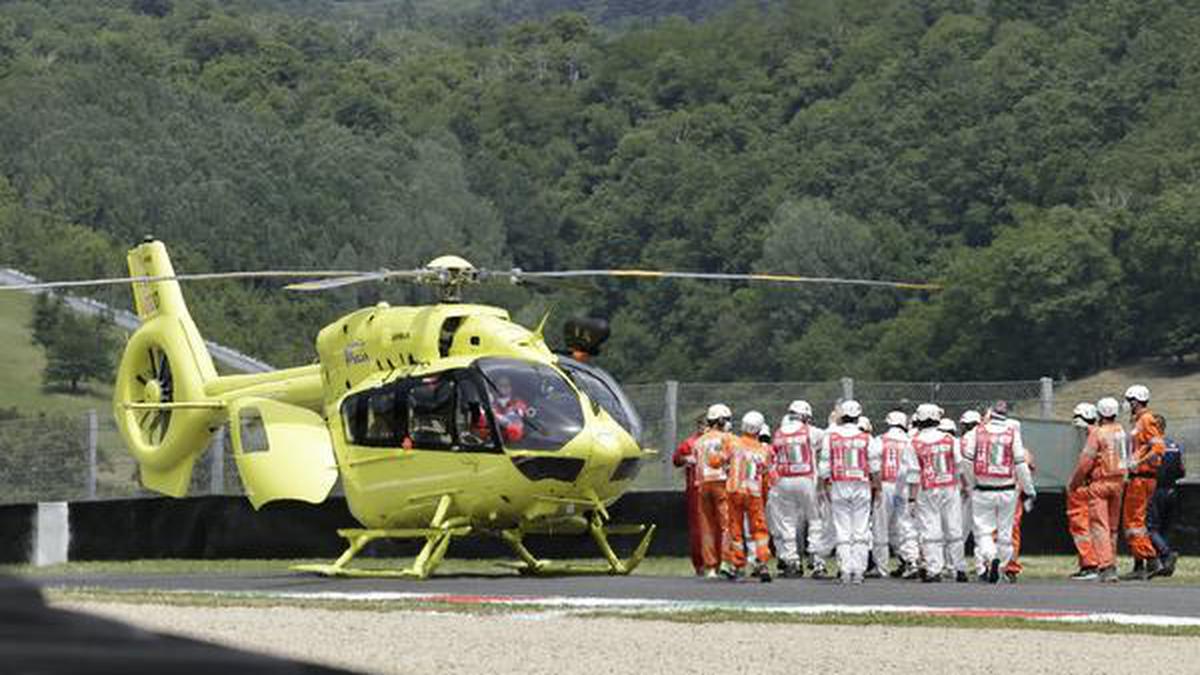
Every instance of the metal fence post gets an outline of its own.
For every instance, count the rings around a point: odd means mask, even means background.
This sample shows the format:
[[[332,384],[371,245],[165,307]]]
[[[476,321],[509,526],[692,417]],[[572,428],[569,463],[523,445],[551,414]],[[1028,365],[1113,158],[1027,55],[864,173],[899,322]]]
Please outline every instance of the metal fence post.
[[[661,458],[663,475],[667,484],[671,483],[673,476],[672,465],[670,461],[670,456],[674,449],[677,437],[678,429],[677,409],[679,382],[672,380],[666,381],[664,404],[664,414],[663,418]]]
[[[1040,379],[1041,387],[1040,399],[1041,405],[1041,418],[1046,419],[1053,417],[1053,405],[1054,401],[1053,384],[1053,379],[1049,377],[1043,377]]]
[[[843,400],[849,400],[854,399],[854,382],[853,378],[847,377],[843,377],[841,380],[842,396]]]
[[[216,495],[224,494],[224,452],[226,428],[222,426],[216,430],[211,440],[209,449],[210,471],[210,494]]]
[[[86,493],[87,499],[92,500],[96,499],[97,489],[97,467],[98,459],[97,455],[98,435],[98,418],[96,409],[91,409],[86,412],[87,426],[87,449],[88,467]]]

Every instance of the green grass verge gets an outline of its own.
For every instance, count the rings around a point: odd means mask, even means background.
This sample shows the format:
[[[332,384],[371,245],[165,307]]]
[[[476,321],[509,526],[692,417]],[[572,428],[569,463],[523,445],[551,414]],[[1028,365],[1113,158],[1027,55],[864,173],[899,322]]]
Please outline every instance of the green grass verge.
[[[518,608],[508,605],[469,604],[449,602],[399,599],[379,600],[360,600],[327,598],[273,597],[259,594],[234,592],[182,592],[137,590],[133,591],[90,588],[54,588],[43,591],[50,604],[79,603],[151,605],[208,608],[230,608],[234,607],[265,608],[281,607],[338,611],[385,612],[424,612],[455,613],[474,615],[503,615],[516,613],[546,611],[548,607],[537,605],[522,605]]]
[[[326,559],[207,560],[164,559],[155,560],[76,562],[40,567],[29,565],[0,565],[0,572],[33,576],[65,576],[103,574],[155,575],[181,575],[198,574],[231,575],[287,573],[292,565],[332,562]],[[507,559],[472,560],[447,558],[438,568],[436,576],[474,575],[515,576],[516,572],[498,564],[512,561]],[[636,574],[648,576],[687,576],[693,574],[689,562],[683,558],[667,557],[650,557],[643,560]],[[367,569],[398,569],[412,564],[410,559],[370,558],[355,559],[354,566]],[[561,562],[597,565],[601,560],[597,559],[569,559]]]
[[[291,565],[331,562],[324,559],[285,560],[273,559],[251,560],[193,560],[168,559],[127,561],[75,562],[43,567],[27,565],[0,565],[0,572],[33,576],[61,576],[98,574],[175,575],[198,574],[232,575],[286,573]],[[1076,570],[1076,562],[1074,556],[1030,556],[1021,558],[1025,568],[1022,580],[1063,580]],[[472,560],[448,558],[439,566],[436,576],[471,575],[511,576],[517,573],[499,565],[502,559]],[[678,557],[647,557],[635,572],[641,576],[692,576],[692,571],[689,559]],[[1200,584],[1200,558],[1180,558],[1174,577],[1154,579],[1153,584]],[[408,559],[362,558],[355,561],[355,566],[363,568],[401,568],[411,563]],[[572,559],[563,562],[583,564],[597,564],[600,559]],[[1122,570],[1130,566],[1129,561],[1123,561]]]
[[[740,611],[729,609],[666,612],[643,611],[635,612],[591,612],[588,616],[603,616],[652,621],[667,621],[685,623],[717,623],[730,622],[776,624],[807,624],[814,625],[946,628],[975,630],[1008,629],[1084,633],[1125,634],[1138,634],[1175,637],[1200,637],[1200,627],[1130,626],[1112,623],[1068,623],[1008,617],[967,617],[886,612],[875,612],[859,614],[837,614],[801,615],[779,612]]]

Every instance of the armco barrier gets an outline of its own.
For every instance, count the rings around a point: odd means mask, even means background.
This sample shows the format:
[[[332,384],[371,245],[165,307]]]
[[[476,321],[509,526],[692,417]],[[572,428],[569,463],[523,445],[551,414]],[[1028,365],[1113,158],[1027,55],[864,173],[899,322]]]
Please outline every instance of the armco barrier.
[[[256,512],[242,496],[178,499],[132,499],[71,503],[69,517],[71,535],[69,553],[70,560],[119,560],[169,558],[215,559],[230,558],[333,558],[345,546],[334,530],[357,526],[342,499],[331,499],[320,505],[276,502]],[[659,526],[649,553],[658,556],[686,556],[688,541],[684,500],[681,492],[630,492],[610,509],[616,523],[655,523]],[[1038,498],[1036,511],[1024,520],[1021,552],[1029,554],[1073,554],[1066,528],[1063,492],[1046,491]],[[0,562],[21,562],[29,559],[37,505],[0,506]],[[1181,517],[1170,538],[1184,555],[1200,555],[1200,485],[1182,485]],[[530,549],[547,557],[594,557],[598,554],[588,536],[529,537]],[[474,537],[454,541],[449,556],[468,558],[510,557],[508,549],[495,538]],[[365,555],[398,556],[415,554],[415,542],[377,542]],[[634,545],[634,538],[619,538],[619,549]]]

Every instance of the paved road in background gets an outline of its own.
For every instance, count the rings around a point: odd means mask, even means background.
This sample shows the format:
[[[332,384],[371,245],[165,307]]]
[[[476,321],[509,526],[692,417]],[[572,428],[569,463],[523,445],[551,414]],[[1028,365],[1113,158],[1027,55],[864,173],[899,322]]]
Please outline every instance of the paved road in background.
[[[98,574],[34,577],[36,582],[48,588],[95,588],[117,590],[225,591],[276,593],[418,593],[535,598],[551,596],[642,599],[759,604],[820,605],[889,605],[1064,612],[1117,612],[1129,614],[1200,617],[1200,586],[1140,582],[1111,585],[1065,581],[1029,581],[1014,585],[959,584],[955,583],[926,584],[880,579],[858,587],[845,587],[830,581],[780,579],[771,584],[650,576],[547,578],[543,579],[512,576],[441,576],[421,582],[391,579],[331,579],[297,573],[282,573],[237,575],[225,574],[149,575]]]
[[[141,320],[134,314],[126,310],[116,309],[90,298],[68,295],[62,295],[63,299],[70,308],[78,313],[88,316],[108,314],[116,325],[127,331],[135,331],[141,326]],[[249,373],[268,372],[274,370],[272,366],[235,350],[207,340],[205,343],[213,359],[220,364],[238,372]],[[0,285],[16,285],[39,282],[37,278],[9,268],[0,268]],[[33,294],[45,291],[28,291]]]

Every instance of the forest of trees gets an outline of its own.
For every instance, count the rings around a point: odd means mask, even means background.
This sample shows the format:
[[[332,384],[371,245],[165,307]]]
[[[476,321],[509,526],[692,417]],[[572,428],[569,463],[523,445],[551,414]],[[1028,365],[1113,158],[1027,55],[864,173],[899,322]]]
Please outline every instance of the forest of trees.
[[[483,288],[471,298],[505,305],[523,322],[584,312],[611,318],[614,336],[601,363],[629,381],[867,378],[988,380],[1081,375],[1131,357],[1192,355],[1200,343],[1200,1],[824,0],[717,2],[562,0],[386,0],[318,3],[295,0],[42,0],[0,3],[0,262],[50,279],[120,274],[127,247],[149,232],[168,243],[178,270],[413,267],[448,251],[484,266],[541,269],[627,267],[936,280],[944,293],[642,281],[598,282],[594,292]],[[275,283],[211,283],[186,288],[204,334],[282,366],[312,360],[314,335],[324,323],[362,302],[422,300],[422,292],[391,285],[315,296],[285,293]],[[127,288],[100,297],[128,305]]]

